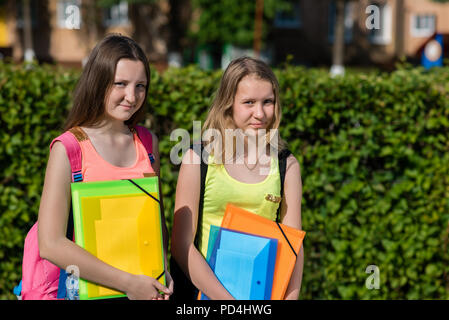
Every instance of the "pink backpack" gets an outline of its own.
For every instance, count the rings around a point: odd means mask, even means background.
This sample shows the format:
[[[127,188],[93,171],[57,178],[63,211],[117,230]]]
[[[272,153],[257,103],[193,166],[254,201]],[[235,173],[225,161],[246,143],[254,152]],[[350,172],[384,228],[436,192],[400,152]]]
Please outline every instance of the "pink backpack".
[[[28,300],[45,300],[66,299],[66,292],[65,281],[67,276],[65,270],[61,269],[47,260],[41,258],[39,253],[38,238],[38,223],[36,222],[29,231],[25,239],[22,269],[22,279],[19,285],[13,290],[19,299]],[[55,139],[54,139],[50,146],[50,150],[55,141],[60,141],[64,144],[70,162],[72,173],[72,182],[78,182],[83,181],[82,172],[82,155],[80,146],[75,136],[71,132],[67,131]],[[155,162],[152,152],[152,137],[150,132],[145,128],[141,126],[136,126],[135,128],[139,137],[147,152],[151,162]],[[72,214],[70,211],[70,216],[67,233],[67,237],[73,240],[73,221]]]

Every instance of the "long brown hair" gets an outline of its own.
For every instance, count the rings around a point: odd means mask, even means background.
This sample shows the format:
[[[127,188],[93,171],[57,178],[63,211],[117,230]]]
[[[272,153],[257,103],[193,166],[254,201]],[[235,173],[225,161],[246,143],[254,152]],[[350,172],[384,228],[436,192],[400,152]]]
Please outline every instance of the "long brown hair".
[[[95,126],[100,122],[105,112],[105,99],[114,82],[115,73],[117,64],[120,59],[128,59],[142,62],[144,66],[147,79],[147,85],[143,104],[133,116],[124,123],[130,127],[135,125],[143,119],[146,111],[144,106],[146,102],[150,80],[150,70],[148,61],[145,54],[139,45],[131,38],[118,34],[110,34],[97,44],[92,51],[79,79],[73,94],[73,104],[66,121],[64,125],[64,131],[76,126]]]
[[[222,76],[219,87],[215,95],[202,129],[203,133],[209,129],[217,129],[221,134],[222,139],[220,148],[215,148],[220,141],[213,141],[213,150],[224,150],[221,155],[222,161],[225,161],[225,155],[232,157],[235,155],[235,144],[225,144],[225,129],[236,129],[233,119],[232,108],[239,83],[245,76],[253,75],[262,80],[266,80],[272,84],[273,92],[275,99],[275,109],[274,116],[271,122],[267,127],[267,131],[271,129],[278,129],[281,119],[281,107],[279,91],[279,85],[276,76],[268,65],[264,62],[260,60],[245,56],[233,60],[228,66]],[[279,137],[275,146],[268,132],[266,138],[267,143],[272,147],[279,151],[286,148],[286,142]],[[234,147],[229,149],[229,145]],[[217,160],[218,155],[215,155]]]

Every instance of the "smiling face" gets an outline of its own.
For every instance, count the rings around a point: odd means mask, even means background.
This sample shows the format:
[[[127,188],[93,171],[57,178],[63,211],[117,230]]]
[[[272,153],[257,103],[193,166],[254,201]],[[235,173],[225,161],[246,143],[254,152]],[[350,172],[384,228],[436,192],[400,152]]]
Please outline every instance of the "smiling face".
[[[275,97],[272,84],[269,81],[261,79],[254,75],[247,75],[239,81],[232,108],[232,116],[235,126],[243,131],[247,131],[263,129],[268,129],[271,124],[272,123],[275,111]]]
[[[143,63],[139,60],[121,59],[117,62],[113,83],[106,98],[105,105],[105,115],[108,120],[125,121],[131,118],[133,114],[137,112],[144,102],[148,83]]]

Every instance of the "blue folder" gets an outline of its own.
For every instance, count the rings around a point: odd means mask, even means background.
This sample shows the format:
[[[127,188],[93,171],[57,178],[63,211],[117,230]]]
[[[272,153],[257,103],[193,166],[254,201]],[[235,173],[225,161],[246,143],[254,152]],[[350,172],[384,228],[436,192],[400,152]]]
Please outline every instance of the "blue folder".
[[[211,226],[207,256],[206,259],[218,279],[233,297],[239,300],[269,300],[271,297],[271,293],[277,249],[278,240],[239,232],[215,226]],[[210,300],[207,296],[202,293],[201,300]]]

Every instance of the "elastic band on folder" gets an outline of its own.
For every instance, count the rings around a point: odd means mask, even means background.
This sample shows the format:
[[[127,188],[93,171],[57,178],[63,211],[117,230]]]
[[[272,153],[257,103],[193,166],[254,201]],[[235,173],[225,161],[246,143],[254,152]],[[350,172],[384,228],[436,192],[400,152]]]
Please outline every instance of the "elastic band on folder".
[[[276,223],[281,231],[283,235],[290,247],[292,251],[295,256],[296,258],[297,256],[297,255],[292,245],[289,240],[285,234],[283,230],[278,222],[276,222]]]
[[[131,182],[132,183],[146,194],[152,198],[159,203],[160,203],[160,201],[150,194],[140,186],[132,180],[130,179],[125,179]],[[155,279],[158,280],[165,274],[165,270]]]
[[[165,271],[165,270],[155,279],[158,280],[164,275]]]
[[[131,182],[132,183],[146,194],[152,198],[159,203],[160,203],[160,200],[159,200],[150,194],[140,186],[132,180],[130,179],[125,179]]]

